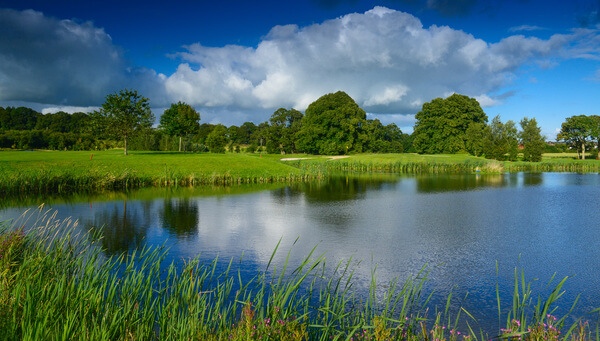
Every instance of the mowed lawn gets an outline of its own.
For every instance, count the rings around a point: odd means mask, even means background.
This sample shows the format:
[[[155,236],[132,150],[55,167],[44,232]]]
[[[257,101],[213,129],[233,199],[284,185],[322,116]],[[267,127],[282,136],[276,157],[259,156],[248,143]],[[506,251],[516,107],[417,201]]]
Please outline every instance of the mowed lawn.
[[[282,162],[277,158],[270,158],[247,154],[215,154],[209,153],[201,154],[183,153],[131,152],[126,157],[121,150],[112,150],[108,151],[92,152],[87,151],[77,152],[51,151],[0,151],[0,170],[3,175],[32,171],[39,172],[87,174],[94,173],[103,173],[116,175],[128,172],[133,172],[142,177],[157,178],[175,174],[186,176],[192,174],[202,175],[221,174],[244,177],[302,174],[300,170]]]

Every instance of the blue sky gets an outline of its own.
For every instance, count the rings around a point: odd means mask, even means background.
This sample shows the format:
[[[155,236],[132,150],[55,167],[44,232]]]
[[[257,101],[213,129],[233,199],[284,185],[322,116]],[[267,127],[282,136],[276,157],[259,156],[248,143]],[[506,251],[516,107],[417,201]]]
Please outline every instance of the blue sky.
[[[408,133],[412,131],[414,116],[425,102],[457,92],[478,99],[490,119],[499,114],[503,121],[512,120],[518,123],[523,117],[536,118],[547,138],[553,140],[565,117],[581,114],[600,114],[600,0],[551,1],[535,0],[344,0],[258,1],[226,0],[222,1],[184,0],[158,1],[0,0],[0,106],[26,105],[43,112],[64,111],[90,111],[102,104],[106,95],[124,88],[134,88],[149,99],[157,117],[172,103],[185,100],[201,113],[202,122],[240,125],[244,121],[263,122],[279,107],[304,109],[321,95],[340,90],[347,92],[373,118],[379,118],[384,124],[395,123]]]

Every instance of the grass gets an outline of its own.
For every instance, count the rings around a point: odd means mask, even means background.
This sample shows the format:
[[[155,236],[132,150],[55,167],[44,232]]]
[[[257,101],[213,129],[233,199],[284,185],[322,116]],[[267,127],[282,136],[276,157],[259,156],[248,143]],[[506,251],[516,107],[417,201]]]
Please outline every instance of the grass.
[[[405,282],[379,283],[374,270],[368,294],[360,295],[353,288],[353,272],[350,261],[338,264],[331,272],[325,266],[325,255],[314,255],[314,249],[297,266],[292,266],[289,253],[279,269],[275,265],[280,252],[276,247],[265,270],[247,281],[230,266],[218,272],[218,259],[204,264],[198,259],[188,260],[182,267],[163,263],[167,250],[161,248],[140,250],[128,255],[105,257],[97,245],[96,234],[77,234],[76,222],[57,220],[53,213],[42,209],[26,214],[11,225],[4,224],[0,232],[0,328],[4,340],[296,340],[487,340],[491,338],[506,340],[583,340],[600,339],[585,322],[578,320],[567,326],[567,316],[555,317],[556,307],[560,302],[566,278],[559,281],[547,297],[534,296],[524,274],[516,269],[512,304],[505,307],[498,296],[498,318],[506,320],[506,327],[490,336],[472,327],[477,323],[468,312],[461,308],[456,311],[450,308],[451,295],[445,307],[429,310],[429,296],[423,289],[427,279],[426,268]]]
[[[33,194],[87,192],[110,190],[122,190],[154,186],[161,187],[219,185],[300,181],[317,178],[318,174],[308,173],[274,159],[244,154],[201,154],[132,152],[128,157],[116,151],[90,152],[16,151],[2,151],[0,155],[0,191],[7,194],[29,193]]]
[[[514,162],[490,160],[465,154],[441,155],[395,154],[358,154],[347,158],[331,159],[317,158],[313,159],[293,161],[292,163],[297,167],[311,171],[317,171],[325,173],[332,172],[382,172],[402,174],[435,174],[446,173],[455,174],[459,173],[466,174],[478,172],[484,173],[529,172],[600,172],[600,160],[589,159],[585,160],[576,160],[576,154],[553,154],[543,157],[542,162]]]
[[[0,192],[13,196],[22,195],[90,193],[112,190],[120,191],[148,187],[189,187],[298,182],[325,178],[330,174],[344,172],[367,173],[375,172],[396,174],[485,173],[520,172],[600,172],[600,160],[575,160],[571,154],[560,156],[555,154],[547,156],[540,162],[499,162],[463,154],[445,155],[391,154],[361,154],[338,158],[304,155],[234,154],[195,154],[187,153],[133,152],[127,157],[117,150],[96,152],[24,151],[0,151]],[[288,161],[281,161],[286,158],[293,158]]]

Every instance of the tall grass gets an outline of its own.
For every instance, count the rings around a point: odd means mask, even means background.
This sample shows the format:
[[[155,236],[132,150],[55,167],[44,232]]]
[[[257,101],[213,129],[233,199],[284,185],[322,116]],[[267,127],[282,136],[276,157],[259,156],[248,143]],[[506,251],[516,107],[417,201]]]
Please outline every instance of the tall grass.
[[[361,155],[353,155],[347,158],[331,159],[324,158],[292,161],[291,164],[301,169],[311,172],[318,172],[327,174],[331,173],[348,172],[379,172],[403,174],[459,174],[480,172],[495,173],[503,172],[503,167],[502,163],[496,161],[464,155],[427,155],[405,154],[363,154]]]
[[[484,173],[522,172],[576,172],[581,173],[600,172],[600,160],[577,160],[570,157],[546,157],[540,162],[514,162],[490,160],[463,154],[447,155],[388,154],[360,154],[338,159],[322,158],[312,158],[304,160],[298,160],[290,162],[294,166],[307,171],[328,174],[332,172],[381,172],[403,174],[467,174],[479,172]]]
[[[106,258],[95,242],[99,235],[93,233],[77,234],[77,223],[69,220],[59,221],[51,212],[41,209],[25,215],[11,225],[4,224],[0,236],[0,327],[3,339],[10,340],[376,340],[487,340],[490,336],[470,326],[477,325],[472,316],[461,307],[456,313],[450,308],[451,294],[445,306],[430,311],[429,296],[423,290],[427,275],[426,268],[405,282],[377,283],[375,269],[367,295],[359,294],[353,286],[353,271],[350,261],[338,264],[331,272],[325,265],[325,257],[311,252],[294,267],[289,253],[279,269],[275,266],[279,245],[275,249],[265,270],[251,279],[246,279],[230,265],[219,271],[218,259],[203,264],[198,258],[189,260],[182,266],[164,263],[167,251],[163,248],[145,248],[127,255]],[[594,336],[584,322],[566,325],[566,316],[554,319],[555,305],[562,295],[565,279],[561,280],[546,299],[539,298],[534,304],[532,292],[523,275],[516,271],[512,307],[503,307],[498,297],[498,315],[506,314],[506,328],[491,336],[504,339],[539,340],[543,339],[590,340]]]

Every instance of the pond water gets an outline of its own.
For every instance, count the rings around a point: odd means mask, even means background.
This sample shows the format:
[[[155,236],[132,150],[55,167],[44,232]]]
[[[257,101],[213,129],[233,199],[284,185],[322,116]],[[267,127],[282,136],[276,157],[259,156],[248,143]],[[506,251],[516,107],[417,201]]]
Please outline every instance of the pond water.
[[[557,278],[550,288],[565,276],[574,276],[566,282],[566,292],[559,309],[566,311],[577,295],[582,294],[575,315],[595,320],[597,315],[585,315],[600,304],[600,226],[596,201],[600,193],[600,176],[596,174],[545,173],[539,174],[518,173],[495,175],[434,175],[402,177],[388,175],[340,176],[324,182],[258,187],[249,186],[214,189],[156,189],[104,196],[68,198],[64,200],[47,199],[46,208],[57,209],[59,218],[70,217],[79,220],[81,229],[102,226],[103,244],[109,254],[116,254],[146,245],[169,247],[169,259],[177,261],[198,256],[212,260],[217,256],[225,262],[235,258],[246,276],[265,269],[277,244],[281,243],[275,262],[282,262],[289,251],[293,260],[303,260],[315,246],[317,254],[323,254],[331,267],[351,260],[357,290],[368,288],[374,268],[378,283],[385,284],[394,279],[404,280],[415,275],[425,266],[428,272],[427,290],[434,291],[432,303],[443,307],[448,293],[452,291],[461,304],[479,320],[484,329],[494,333],[500,327],[497,314],[496,283],[499,287],[504,307],[509,307],[515,268],[522,269],[535,290],[543,293],[549,290],[547,284],[555,273]],[[5,201],[0,210],[0,220],[15,219],[27,209],[41,203],[39,199],[25,205]]]

